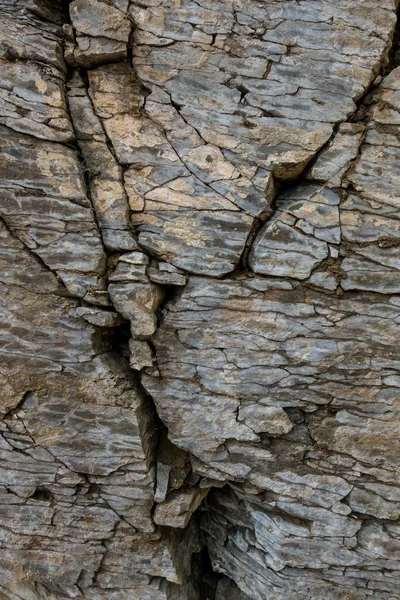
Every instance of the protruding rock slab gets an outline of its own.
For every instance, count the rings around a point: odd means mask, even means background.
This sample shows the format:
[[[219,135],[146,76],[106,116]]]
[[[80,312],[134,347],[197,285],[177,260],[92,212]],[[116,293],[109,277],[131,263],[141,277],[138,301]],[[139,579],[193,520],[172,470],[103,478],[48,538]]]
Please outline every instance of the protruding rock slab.
[[[398,67],[385,78],[375,92],[368,120],[368,129],[357,160],[346,176],[351,189],[341,207],[341,223],[345,247],[341,250],[344,257],[342,265],[342,288],[348,290],[362,289],[383,293],[400,293],[400,223],[398,210],[400,203],[400,179],[398,169],[398,158],[400,154],[400,144],[398,136],[398,129],[400,121],[400,68]]]
[[[339,213],[340,196],[337,192],[314,185],[306,186],[300,185],[279,196],[276,202],[277,209],[272,217],[263,227],[254,242],[249,257],[249,267],[258,274],[286,277],[303,280],[308,278],[316,267],[329,257],[330,253],[328,243],[338,245],[341,240]]]
[[[42,259],[47,266],[57,272],[68,286],[71,280],[79,281],[80,277],[87,278],[86,292],[95,279],[105,273],[105,256],[98,229],[90,203],[86,195],[82,171],[75,151],[60,144],[39,140],[27,135],[16,133],[5,127],[0,125],[0,141],[2,148],[0,186],[1,191],[0,214],[13,233],[29,248]],[[85,295],[84,291],[76,295]]]
[[[108,3],[96,0],[74,0],[69,6],[71,20],[76,37],[77,47],[74,48],[72,43],[67,45],[66,58],[71,64],[87,67],[106,62],[114,62],[121,61],[127,58],[127,47],[131,31],[131,24],[128,18],[118,7]]]
[[[144,384],[155,400],[160,416],[168,427],[170,439],[203,461],[201,474],[216,478],[227,476],[240,480],[246,479],[263,489],[263,474],[275,469],[278,460],[296,466],[306,450],[312,452],[318,464],[319,451],[327,457],[342,454],[352,457],[346,470],[351,478],[359,468],[357,460],[372,470],[384,460],[385,472],[376,471],[376,478],[397,477],[399,467],[397,441],[399,431],[397,397],[399,366],[396,347],[399,330],[397,296],[380,296],[369,294],[333,296],[288,282],[249,277],[218,281],[205,278],[191,278],[181,297],[170,310],[154,338],[157,355],[158,370],[143,377]]]

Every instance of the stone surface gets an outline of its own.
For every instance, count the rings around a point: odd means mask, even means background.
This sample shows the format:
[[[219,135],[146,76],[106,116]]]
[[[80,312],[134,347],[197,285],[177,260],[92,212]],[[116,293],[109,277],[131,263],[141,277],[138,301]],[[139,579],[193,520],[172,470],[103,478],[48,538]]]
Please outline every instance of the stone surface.
[[[69,4],[70,15],[76,39],[76,46],[67,47],[66,59],[74,65],[81,65],[87,67],[106,62],[122,60],[127,57],[127,47],[131,31],[131,23],[120,7],[97,0],[75,0]]]
[[[154,522],[161,526],[167,526],[175,528],[185,528],[188,524],[193,513],[197,509],[208,492],[208,490],[195,487],[174,491],[169,494],[164,501],[156,506],[154,514]]]
[[[396,598],[398,594],[398,572],[396,564],[396,547],[393,536],[396,526],[382,523],[360,523],[345,516],[334,515],[325,509],[295,506],[294,500],[282,501],[270,510],[271,502],[235,493],[220,492],[210,499],[210,511],[205,514],[203,526],[210,536],[210,552],[212,563],[235,580],[246,595],[237,594],[240,599],[255,598],[300,599],[325,597],[335,600],[351,599],[358,600],[374,597],[385,599]],[[383,573],[380,566],[385,558],[392,568]]]
[[[200,550],[195,522],[182,531],[159,529],[152,518],[158,429],[153,405],[139,385],[115,339],[124,320],[121,314],[107,308],[108,266],[102,242],[109,251],[128,251],[125,262],[111,261],[112,271],[119,264],[129,265],[137,245],[132,234],[121,168],[110,151],[100,122],[93,111],[81,79],[75,78],[67,101],[60,25],[64,22],[61,3],[31,0],[17,3],[1,2],[2,55],[1,98],[1,214],[0,233],[1,293],[0,376],[2,387],[0,438],[0,510],[1,514],[0,595],[5,598],[54,599],[83,597],[95,600],[105,598],[163,600],[196,598],[196,578],[189,579],[191,553]],[[88,191],[85,183],[86,167],[101,172],[92,174]],[[77,140],[86,162],[81,162],[74,142]]]
[[[341,234],[339,220],[339,211],[340,197],[336,192],[317,186],[299,186],[279,196],[277,200],[275,213],[264,226],[255,240],[249,256],[249,265],[254,272],[264,275],[285,276],[297,279],[307,279],[315,268],[329,257],[329,250],[328,243],[339,244],[341,240]]]
[[[344,177],[352,163],[357,157],[361,142],[365,129],[363,123],[342,123],[332,141],[328,144],[327,148],[320,153],[314,164],[307,174],[307,177],[312,180],[322,181],[326,183],[331,187],[340,187]]]
[[[233,444],[239,449],[243,441],[243,461],[249,465],[241,467],[251,473],[255,467],[248,441],[263,448],[261,433],[280,435],[292,430],[291,410],[302,410],[316,418],[329,406],[344,417],[353,406],[365,427],[385,427],[388,436],[396,389],[385,386],[386,375],[395,375],[397,370],[395,343],[398,333],[398,300],[396,296],[378,298],[365,294],[336,297],[298,285],[261,278],[246,277],[232,280],[214,281],[207,278],[191,278],[181,297],[170,310],[154,338],[157,351],[157,371],[144,376],[144,384],[154,398],[161,418],[169,426],[170,439],[205,462],[210,462],[214,470],[236,462],[233,454],[225,449],[223,444]],[[350,427],[359,427],[355,422],[346,426],[348,441],[347,453],[351,454]],[[371,450],[371,467],[378,459],[379,447],[375,445]],[[389,402],[387,417],[381,404]],[[265,458],[275,459],[264,447]],[[357,398],[364,398],[363,406],[357,406]],[[288,418],[277,407],[289,410]],[[391,443],[387,437],[387,452]],[[246,461],[246,447],[250,455]]]
[[[80,149],[85,162],[84,166],[88,177],[90,196],[100,229],[105,247],[113,251],[121,250],[125,251],[138,249],[129,220],[129,210],[127,196],[122,181],[123,176],[122,169],[115,159],[107,144],[107,139],[100,120],[96,114],[83,80],[76,71],[69,85],[68,100],[75,131]]]
[[[154,398],[159,415],[167,426],[171,441],[194,455],[193,470],[202,476],[241,483],[240,494],[244,507],[239,509],[239,503],[206,510],[204,526],[210,537],[209,546],[214,567],[233,578],[250,598],[267,598],[266,592],[284,598],[309,598],[323,590],[334,599],[336,583],[350,568],[354,584],[344,585],[344,593],[364,586],[365,569],[375,569],[368,576],[370,589],[380,597],[380,589],[395,594],[399,573],[389,554],[384,556],[372,540],[385,539],[384,525],[371,523],[371,517],[397,520],[398,452],[397,384],[398,296],[362,294],[335,297],[300,285],[261,278],[248,277],[221,281],[192,277],[180,299],[170,310],[154,339],[157,352],[157,371],[143,376],[144,385]],[[247,523],[254,511],[265,531]],[[372,498],[371,477],[382,494],[383,498]],[[382,560],[387,560],[388,571],[382,572]],[[221,501],[220,492],[214,492],[217,504]]]
[[[0,123],[14,130],[52,141],[69,142],[74,140],[72,128],[67,109],[63,77],[59,70],[49,65],[44,71],[37,62],[26,63],[1,59],[0,66],[2,74],[0,86]]]
[[[151,91],[145,100],[146,119],[118,118],[109,129],[121,161],[132,165],[129,177],[139,214],[133,216],[141,244],[152,252],[191,272],[219,276],[232,271],[239,261],[252,226],[251,218],[267,215],[274,177],[288,179],[298,176],[332,134],[334,124],[347,119],[355,110],[355,102],[377,75],[388,48],[388,37],[393,26],[393,2],[380,6],[372,16],[371,3],[365,2],[356,9],[353,2],[303,2],[301,6],[291,1],[262,4],[255,2],[232,3],[202,2],[194,7],[190,0],[178,3],[158,2],[146,8],[140,3],[131,2],[130,13],[137,26],[134,32],[134,62],[138,76]],[[148,170],[143,172],[138,153],[143,157],[143,150],[148,156]],[[379,37],[372,33],[371,27],[380,31]]]
[[[398,91],[400,84],[400,68],[396,68],[383,81],[375,92],[367,119],[367,130],[364,141],[360,149],[360,156],[346,176],[349,184],[349,191],[342,205],[341,212],[342,229],[345,246],[342,253],[345,258],[342,267],[345,278],[342,284],[343,289],[362,289],[380,292],[396,293],[400,291],[399,271],[400,267],[399,223],[397,209],[399,201],[399,179],[396,166],[399,153],[398,129],[399,121],[400,99]]]
[[[50,268],[57,272],[64,281],[68,275],[73,279],[81,275],[92,276],[104,275],[105,269],[105,256],[98,230],[90,203],[85,193],[83,179],[76,152],[62,145],[44,141],[38,141],[27,135],[16,133],[0,125],[0,142],[2,146],[0,186],[2,192],[0,204],[0,214],[12,232]]]
[[[9,600],[400,600],[399,386],[399,194],[400,56],[396,26],[397,0],[146,0],[0,0],[0,386],[0,599]]]

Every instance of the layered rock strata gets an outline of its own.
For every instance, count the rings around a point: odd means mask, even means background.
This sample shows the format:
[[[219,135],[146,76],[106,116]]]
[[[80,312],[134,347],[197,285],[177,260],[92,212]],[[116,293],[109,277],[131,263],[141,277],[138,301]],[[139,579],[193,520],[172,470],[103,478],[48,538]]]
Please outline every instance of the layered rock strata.
[[[0,188],[1,397],[0,453],[0,597],[5,600],[279,600],[395,600],[400,598],[399,386],[399,176],[400,74],[395,0],[223,0],[150,0],[146,3],[133,0],[1,0],[0,5]]]

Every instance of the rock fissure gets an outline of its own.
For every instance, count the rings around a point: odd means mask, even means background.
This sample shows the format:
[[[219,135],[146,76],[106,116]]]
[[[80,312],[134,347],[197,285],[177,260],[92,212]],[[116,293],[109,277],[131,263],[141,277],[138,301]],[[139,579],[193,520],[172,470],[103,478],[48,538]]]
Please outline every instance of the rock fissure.
[[[396,50],[386,63],[395,21],[394,2],[319,2],[225,3],[223,7],[212,2],[139,3],[122,0],[75,0],[68,4],[72,22],[64,24],[68,82],[62,58],[60,29],[66,18],[50,17],[46,0],[23,2],[5,12],[4,72],[15,93],[0,104],[3,155],[4,295],[2,384],[5,392],[4,414],[25,413],[4,438],[0,483],[5,489],[4,528],[8,535],[0,556],[1,591],[7,600],[19,597],[53,600],[67,596],[99,600],[203,600],[330,597],[359,600],[396,598],[399,577],[396,561],[399,516],[397,426],[398,227],[395,211],[398,108]],[[38,70],[40,64],[57,65],[57,73]],[[29,44],[17,37],[27,27]],[[60,280],[69,292],[60,297]],[[10,508],[8,491],[17,495]],[[15,556],[23,568],[15,572]]]

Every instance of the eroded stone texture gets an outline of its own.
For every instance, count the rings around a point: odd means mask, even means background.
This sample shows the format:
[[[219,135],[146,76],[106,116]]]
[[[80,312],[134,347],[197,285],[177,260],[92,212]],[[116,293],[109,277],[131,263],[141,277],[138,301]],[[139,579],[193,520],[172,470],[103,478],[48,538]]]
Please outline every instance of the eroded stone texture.
[[[54,600],[63,598],[172,600],[198,597],[196,577],[189,579],[191,554],[200,550],[195,520],[184,529],[160,529],[152,519],[159,424],[151,402],[112,337],[125,320],[116,310],[100,308],[110,304],[106,290],[108,282],[126,281],[130,276],[117,265],[133,265],[132,252],[107,259],[100,236],[108,250],[135,250],[120,167],[109,150],[100,123],[86,102],[85,89],[75,77],[75,113],[72,127],[65,90],[65,66],[61,57],[61,12],[52,24],[46,21],[60,6],[52,2],[0,3],[6,25],[3,42],[1,133],[1,196],[0,251],[1,277],[0,376],[2,388],[0,438],[0,509],[1,515],[0,596],[13,600],[17,597]],[[76,138],[81,145],[94,143],[86,155],[104,169],[87,191],[78,150],[64,144]],[[147,261],[155,273],[162,272],[162,264]],[[147,289],[158,288],[146,278]],[[107,232],[117,231],[112,243]],[[114,199],[114,190],[122,195]]]
[[[346,119],[355,111],[355,103],[377,74],[388,48],[388,41],[394,22],[393,3],[386,4],[343,2],[333,5],[329,2],[250,2],[194,2],[186,0],[178,4],[164,0],[146,8],[133,1],[130,12],[136,25],[134,33],[134,62],[138,76],[151,91],[145,102],[147,120],[143,120],[143,139],[137,133],[139,124],[124,118],[125,139],[120,151],[122,160],[132,165],[130,179],[136,194],[145,201],[137,205],[141,213],[134,216],[141,244],[149,250],[194,273],[218,276],[233,270],[243,250],[252,226],[251,218],[267,214],[274,178],[288,179],[298,176],[332,134],[332,125]],[[137,151],[144,147],[158,157],[147,161],[147,170],[138,169]],[[110,136],[119,146],[119,131],[113,127]]]
[[[399,600],[399,382],[398,145],[400,70],[394,38],[397,0],[223,0],[72,0],[0,0],[0,218],[0,376],[3,395],[0,404],[0,597],[5,600],[387,600]]]
[[[260,498],[239,493],[221,492],[210,501],[210,511],[204,516],[203,525],[209,535],[210,554],[216,568],[234,578],[245,594],[237,594],[240,600],[250,598],[264,599],[269,598],[297,600],[309,598],[328,598],[334,600],[363,600],[373,597],[387,600],[398,597],[398,545],[396,541],[397,523],[367,522],[362,523],[342,514],[334,514],[309,502],[309,506],[302,506],[280,493],[281,500],[277,503],[269,498]],[[389,567],[382,570],[384,562]]]
[[[88,67],[105,62],[111,62],[126,59],[128,43],[131,32],[131,24],[124,11],[123,2],[104,2],[100,0],[75,0],[69,4],[69,10],[76,42],[75,46],[71,43],[67,48],[66,56],[72,64]]]
[[[249,258],[249,265],[255,272],[260,274],[294,278],[302,280],[308,278],[316,267],[330,256],[329,242],[335,245],[341,244],[341,233],[339,219],[340,194],[320,186],[309,186],[301,186],[281,195],[277,202],[277,209],[272,217],[267,222],[254,242]]]
[[[184,568],[175,542],[155,531],[151,513],[153,503],[155,435],[153,408],[145,396],[138,391],[132,373],[117,354],[109,351],[100,331],[76,316],[76,301],[61,297],[57,280],[37,262],[18,241],[3,229],[2,242],[6,248],[14,247],[13,259],[3,253],[1,337],[2,355],[1,368],[2,388],[6,393],[2,400],[1,463],[3,545],[0,558],[2,583],[8,583],[15,578],[74,589],[77,583],[85,588],[91,584],[102,563],[102,574],[95,579],[99,588],[119,587],[142,587],[156,574],[178,583],[183,580]],[[30,264],[38,271],[32,283],[19,274],[19,265]],[[131,564],[127,573],[122,558]],[[134,550],[136,544],[143,553]]]
[[[400,103],[399,93],[400,83],[400,67],[390,73],[376,91],[370,111],[365,138],[360,150],[360,157],[347,175],[350,188],[341,210],[341,219],[344,243],[342,270],[346,276],[342,283],[344,289],[362,289],[388,293],[398,293],[400,289],[399,271],[400,267],[399,223],[398,216],[399,194],[399,179],[397,165],[399,150],[398,132]]]
[[[99,277],[105,273],[105,257],[90,203],[85,194],[82,176],[75,151],[61,145],[47,142],[38,142],[27,136],[2,128],[0,132],[2,148],[0,185],[2,190],[2,196],[0,209],[1,215],[11,230],[51,268],[63,278],[78,276]]]
[[[192,277],[180,300],[173,306],[155,337],[158,372],[144,376],[143,382],[154,398],[159,414],[168,427],[171,441],[193,454],[193,471],[209,478],[241,482],[244,506],[240,511],[238,501],[205,514],[205,528],[211,535],[211,555],[216,567],[231,576],[251,598],[268,598],[267,592],[283,598],[309,598],[324,589],[336,599],[335,584],[343,575],[343,569],[350,569],[357,589],[363,589],[367,571],[370,590],[395,592],[399,575],[391,550],[385,555],[372,540],[396,539],[392,531],[399,515],[398,410],[398,377],[397,342],[399,334],[398,296],[360,294],[334,297],[289,282],[247,277],[221,281]],[[392,521],[387,527],[370,522],[371,516]],[[227,546],[227,530],[242,525]],[[218,492],[216,502],[222,502]]]
[[[173,534],[156,532],[151,514],[153,502],[155,445],[157,440],[152,405],[140,391],[127,364],[117,355],[109,350],[100,330],[80,319],[76,301],[61,297],[58,281],[3,227],[1,241],[6,249],[13,248],[13,256],[2,252],[2,288],[1,342],[2,352],[1,371],[2,387],[5,392],[2,403],[1,453],[2,517],[3,544],[0,557],[0,575],[2,584],[31,581],[72,594],[89,587],[87,597],[100,598],[108,588],[133,588],[139,599],[153,576],[164,577],[173,582],[182,583],[186,568],[179,553],[180,543],[188,548],[186,563],[190,558],[190,549],[195,543],[195,533],[187,529],[185,542]],[[32,281],[19,272],[19,265],[30,265],[35,276]],[[151,598],[168,597],[155,592]]]
[[[112,251],[125,251],[136,250],[137,246],[130,223],[127,195],[122,182],[123,175],[121,166],[117,162],[107,144],[107,139],[100,120],[97,116],[82,79],[77,70],[69,84],[68,101],[78,142],[85,162],[89,183],[90,196],[105,247]],[[129,65],[116,65],[124,67]]]
[[[144,377],[144,383],[155,399],[161,418],[168,424],[171,440],[222,472],[233,463],[240,462],[244,475],[257,483],[250,442],[264,449],[264,459],[275,460],[258,434],[294,435],[297,411],[324,416],[323,406],[338,412],[331,449],[341,449],[359,459],[351,438],[360,437],[359,426],[363,423],[372,434],[375,427],[379,445],[372,445],[369,452],[372,465],[385,455],[387,462],[396,427],[392,421],[395,409],[397,360],[395,346],[398,333],[398,297],[365,295],[333,297],[295,284],[251,277],[220,282],[192,277],[181,298],[170,311],[155,337],[158,372]],[[311,437],[315,440],[324,421],[319,419]],[[347,410],[354,408],[359,416],[352,423]],[[323,433],[321,438],[326,446],[330,439]],[[240,455],[240,442],[244,443],[242,461]],[[237,457],[228,449],[233,443]],[[340,431],[346,432],[342,441]],[[246,447],[250,454],[246,461]],[[326,416],[329,424],[333,417]],[[290,419],[291,409],[295,420]],[[288,410],[279,412],[278,407]]]

